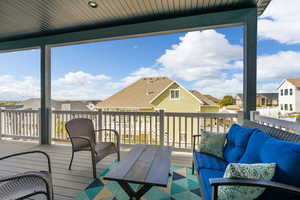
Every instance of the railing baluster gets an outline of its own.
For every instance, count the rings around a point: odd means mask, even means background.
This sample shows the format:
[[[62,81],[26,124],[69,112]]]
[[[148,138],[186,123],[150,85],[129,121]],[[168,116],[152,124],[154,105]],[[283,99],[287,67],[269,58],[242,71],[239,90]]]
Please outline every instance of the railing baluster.
[[[176,135],[175,130],[175,115],[173,115],[173,140],[172,138],[173,142],[172,140],[173,145],[171,146],[175,147],[175,142],[176,138],[175,135],[176,137],[175,133]]]
[[[185,136],[185,148],[187,148],[187,118],[185,115],[185,134],[184,132]]]
[[[165,117],[167,118],[167,145],[169,146],[170,145],[169,136],[170,131],[169,130],[170,126],[169,128],[170,125],[170,121],[169,116]]]
[[[136,112],[133,116],[134,130],[134,141],[133,141],[135,145],[136,143]]]
[[[182,132],[181,131],[181,116],[177,117],[179,118],[179,124],[178,122],[179,128],[179,148],[181,148]]]
[[[129,127],[128,136],[129,144],[131,144],[131,116],[132,115],[128,114],[128,129]]]

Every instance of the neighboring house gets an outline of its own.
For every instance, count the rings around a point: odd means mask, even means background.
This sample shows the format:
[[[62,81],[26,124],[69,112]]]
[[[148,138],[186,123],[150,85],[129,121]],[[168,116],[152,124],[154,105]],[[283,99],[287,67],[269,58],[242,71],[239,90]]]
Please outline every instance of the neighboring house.
[[[16,104],[19,102],[13,101],[2,101],[4,102],[0,102],[0,109],[7,110],[15,110],[20,108],[21,106]]]
[[[284,114],[296,112],[300,112],[300,78],[298,79],[287,79],[283,80],[277,89],[278,89],[279,103],[279,107],[280,113]]]
[[[278,93],[257,93],[256,98],[256,102],[257,106],[261,107],[278,106]],[[243,106],[243,94],[237,94],[234,98],[235,104],[241,107]]]
[[[161,109],[170,112],[218,112],[219,108],[217,104],[212,100],[208,97],[195,90],[190,91],[186,89],[176,82],[171,80],[166,77],[149,77],[145,78],[142,78],[103,101],[98,103],[96,107],[106,110],[112,110],[119,111],[117,110],[136,111],[156,111]]]
[[[93,111],[97,110],[96,108],[96,104],[100,101],[77,101],[67,100],[65,101],[51,100],[51,106],[52,110],[74,111]],[[38,98],[32,98],[18,103],[19,109],[24,110],[38,110],[40,107],[40,99]]]

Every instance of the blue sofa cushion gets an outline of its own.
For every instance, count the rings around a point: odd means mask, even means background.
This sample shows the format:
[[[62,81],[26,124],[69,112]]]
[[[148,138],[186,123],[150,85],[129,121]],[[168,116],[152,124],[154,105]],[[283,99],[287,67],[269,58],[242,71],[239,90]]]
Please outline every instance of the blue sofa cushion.
[[[300,172],[299,168],[300,164],[300,144],[276,139],[257,129],[252,135],[249,140],[248,146],[246,151],[239,162],[244,163],[273,163],[271,162],[277,163],[274,177],[273,177],[272,181],[285,183],[291,185],[300,187]],[[292,195],[284,192],[271,190],[266,190],[260,199],[269,200],[294,199],[296,198]]]
[[[241,126],[237,124],[233,124],[230,129],[227,136],[227,142],[224,149],[224,159],[230,163],[234,163],[239,162],[240,159],[244,153],[247,147],[248,141],[250,136],[255,129],[247,128]]]
[[[300,144],[297,143],[284,141],[272,138],[265,142],[260,153],[260,158],[263,163],[268,163],[273,162],[277,163],[277,166],[273,181],[280,182],[296,186],[300,186],[300,169],[299,171],[300,163]]]
[[[203,200],[204,199],[210,200],[211,198],[211,190],[212,192],[211,186],[209,182],[209,179],[212,178],[222,178],[224,174],[224,171],[209,169],[200,169],[199,172],[199,181],[201,185],[201,192],[203,196]]]
[[[256,129],[251,136],[248,143],[247,148],[240,160],[240,163],[250,163],[248,164],[255,163],[260,163],[262,162],[260,158],[260,153],[262,149],[262,147],[267,140],[272,138],[272,137],[261,131],[257,129]]]
[[[202,168],[209,169],[213,169],[218,170],[225,171],[226,167],[229,164],[226,161],[214,156],[207,154],[199,152],[195,152],[194,154],[194,158],[195,164],[198,169],[196,170],[200,171],[198,170]]]

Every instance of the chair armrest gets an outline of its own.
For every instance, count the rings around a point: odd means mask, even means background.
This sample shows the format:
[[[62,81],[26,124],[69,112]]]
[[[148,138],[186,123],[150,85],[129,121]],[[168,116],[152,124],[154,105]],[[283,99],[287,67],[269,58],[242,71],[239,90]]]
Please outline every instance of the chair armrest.
[[[120,137],[118,132],[114,129],[98,129],[100,130],[95,130],[95,132],[98,132],[109,131],[114,133],[117,141],[116,140],[117,144],[118,148],[119,148],[120,142]]]
[[[232,186],[236,185],[243,186],[248,186],[261,187],[271,189],[286,191],[286,192],[293,193],[300,196],[300,188],[298,187],[293,186],[281,183],[270,181],[259,180],[253,179],[238,179],[220,178],[211,178],[213,179],[209,179],[209,181],[212,186],[212,200],[217,200],[218,198],[218,187],[221,186]]]
[[[41,179],[45,182],[47,183],[51,182],[51,177],[50,178],[51,175],[48,176],[48,173],[47,175],[42,172],[36,171],[32,171],[28,172],[20,173],[18,174],[9,176],[1,177],[0,179],[0,183],[3,182],[10,181],[22,178],[31,177],[36,177]]]
[[[193,140],[193,144],[192,149],[194,153],[195,151],[195,150],[196,146],[195,148],[196,142],[196,138],[200,137],[202,135],[200,134],[195,134],[197,135],[192,135]]]
[[[47,160],[48,164],[48,173],[52,174],[50,173],[52,172],[51,167],[51,163],[50,158],[48,154],[42,151],[37,150],[35,151],[31,151],[16,153],[5,156],[0,158],[0,161],[10,158],[24,155],[31,154],[41,154],[45,156]]]

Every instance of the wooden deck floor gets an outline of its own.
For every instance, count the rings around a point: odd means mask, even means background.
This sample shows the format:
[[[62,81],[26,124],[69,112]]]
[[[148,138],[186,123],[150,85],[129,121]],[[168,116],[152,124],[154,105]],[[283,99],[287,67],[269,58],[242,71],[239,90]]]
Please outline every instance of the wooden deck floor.
[[[67,168],[70,160],[71,152],[71,146],[53,145],[41,145],[30,143],[8,141],[2,140],[0,143],[0,156],[6,155],[9,153],[31,150],[41,150],[47,152],[50,156],[52,164],[54,188],[54,194],[55,200],[71,200],[93,180],[92,173],[90,156],[88,152],[79,152],[75,154],[72,169],[70,172]],[[45,160],[41,156],[35,155],[31,155],[16,159],[8,159],[10,160],[0,162],[0,176],[26,171],[47,169]],[[173,152],[172,155],[172,164],[183,166],[190,166],[191,164],[192,157],[191,153]],[[106,158],[97,165],[98,172],[109,166],[116,157],[117,156],[113,155]],[[122,149],[121,158],[122,160],[122,154],[124,155],[128,149]],[[41,197],[37,197],[34,199],[44,199]]]

